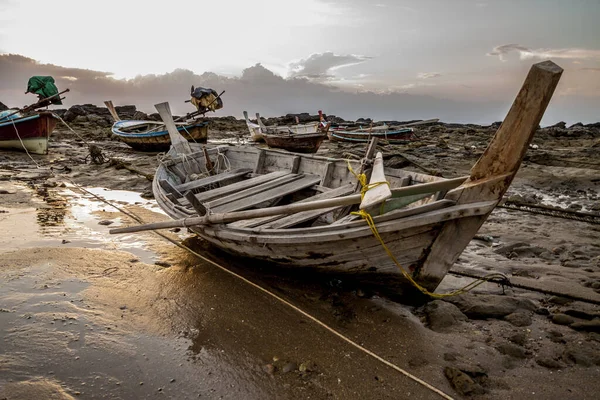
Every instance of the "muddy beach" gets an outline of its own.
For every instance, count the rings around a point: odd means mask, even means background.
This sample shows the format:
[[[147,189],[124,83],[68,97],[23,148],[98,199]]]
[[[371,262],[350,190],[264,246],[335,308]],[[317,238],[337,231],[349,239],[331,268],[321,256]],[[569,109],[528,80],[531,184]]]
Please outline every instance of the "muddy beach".
[[[152,233],[115,236],[107,234],[110,228],[133,223],[132,218],[106,202],[149,223],[167,218],[151,199],[150,180],[162,154],[136,152],[111,136],[105,108],[78,107],[61,113],[76,133],[61,125],[51,138],[49,156],[39,156],[16,152],[0,152],[0,399],[70,398],[349,399],[437,398],[431,390],[357,349],[301,314],[240,279]],[[233,259],[208,248],[184,230],[163,232],[174,241],[183,241],[196,251],[288,301],[369,350],[454,398],[517,399],[594,399],[600,388],[600,224],[497,207],[439,288],[440,292],[462,287],[474,277],[493,271],[506,274],[516,287],[483,284],[465,295],[414,305],[398,301],[384,286],[352,281],[343,277],[280,272],[245,260]],[[557,125],[540,129],[505,199],[514,203],[553,206],[580,213],[600,214],[600,124]],[[438,123],[416,129],[417,139],[406,145],[380,145],[387,165],[453,177],[464,175],[481,154],[498,125],[485,126]],[[247,144],[245,123],[232,117],[214,119],[209,132],[209,143]],[[361,158],[365,146],[324,142],[318,153],[334,157]],[[104,163],[94,164],[89,158],[90,144],[101,149]]]

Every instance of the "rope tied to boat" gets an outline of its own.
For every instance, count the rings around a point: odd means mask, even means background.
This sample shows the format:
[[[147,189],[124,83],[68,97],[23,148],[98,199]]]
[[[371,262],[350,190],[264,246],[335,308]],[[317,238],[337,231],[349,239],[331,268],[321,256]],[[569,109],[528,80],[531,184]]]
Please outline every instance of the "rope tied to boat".
[[[350,214],[359,216],[366,221],[374,236],[381,244],[386,253],[395,264],[406,279],[418,290],[429,297],[437,299],[449,297],[465,293],[486,282],[493,282],[505,286],[511,286],[509,279],[504,274],[498,273],[489,274],[470,283],[461,288],[448,293],[437,293],[431,292],[419,284],[405,268],[401,265],[388,247],[378,231],[372,216],[365,210],[358,210]],[[366,183],[366,174],[361,174],[357,175],[352,169],[348,160],[348,168],[357,178],[362,187],[361,192],[361,198],[364,197],[364,193],[380,184],[389,184],[389,182],[380,182],[368,185]]]

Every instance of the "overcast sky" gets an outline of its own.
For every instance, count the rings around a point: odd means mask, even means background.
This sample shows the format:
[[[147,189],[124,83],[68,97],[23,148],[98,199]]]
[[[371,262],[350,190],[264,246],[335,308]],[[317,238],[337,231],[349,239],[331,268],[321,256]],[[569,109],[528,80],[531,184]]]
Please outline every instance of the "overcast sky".
[[[600,0],[264,0],[260,1],[234,0],[207,1],[171,0],[167,2],[108,0],[94,3],[78,0],[0,0],[0,101],[12,106],[32,102],[23,94],[28,74],[50,74],[56,78],[60,89],[71,87],[66,105],[87,102],[100,105],[109,97],[117,104],[132,103],[149,112],[155,102],[170,100],[178,112],[191,111],[184,106],[189,86],[211,84],[216,91],[227,90],[221,115],[241,115],[242,109],[267,115],[322,110],[348,119],[362,117],[382,119],[443,118],[447,121],[485,123],[503,119],[531,64],[550,58],[566,70],[543,123],[565,122],[594,122],[600,119]]]

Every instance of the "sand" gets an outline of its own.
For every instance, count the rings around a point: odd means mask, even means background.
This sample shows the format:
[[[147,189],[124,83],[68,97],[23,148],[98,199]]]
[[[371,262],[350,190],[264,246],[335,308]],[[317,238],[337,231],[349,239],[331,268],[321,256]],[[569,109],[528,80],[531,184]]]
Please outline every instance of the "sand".
[[[41,168],[35,168],[25,153],[0,152],[0,398],[15,399],[46,398],[203,398],[358,399],[437,398],[433,392],[364,353],[290,308],[217,267],[195,257],[152,233],[121,236],[108,235],[109,228],[130,222],[130,218],[72,185],[79,185],[150,222],[166,219],[149,197],[150,181],[135,170],[151,176],[161,155],[137,153],[109,137],[104,130],[83,123],[75,127],[84,139],[100,146],[106,157],[127,162],[130,170],[115,162],[97,165],[84,162],[88,147],[66,130],[59,130],[51,143],[49,156],[33,156]],[[600,388],[600,306],[600,248],[600,227],[594,224],[497,208],[455,265],[456,270],[471,273],[501,272],[538,291],[484,284],[468,295],[416,305],[401,304],[380,285],[366,285],[339,277],[284,273],[260,265],[229,258],[206,247],[187,232],[165,232],[175,240],[183,240],[198,251],[292,303],[359,344],[455,398],[516,399],[593,399]],[[593,213],[599,203],[598,158],[593,151],[596,138],[553,136],[542,132],[507,195]],[[465,174],[491,136],[487,128],[442,126],[419,130],[419,141],[406,146],[382,146],[387,163],[441,172],[447,177]],[[318,152],[347,156],[363,152],[362,146],[326,143]],[[438,290],[447,291],[472,281],[449,273]],[[238,141],[243,132],[226,129],[212,133],[211,139]],[[546,289],[589,297],[590,303],[547,294]]]

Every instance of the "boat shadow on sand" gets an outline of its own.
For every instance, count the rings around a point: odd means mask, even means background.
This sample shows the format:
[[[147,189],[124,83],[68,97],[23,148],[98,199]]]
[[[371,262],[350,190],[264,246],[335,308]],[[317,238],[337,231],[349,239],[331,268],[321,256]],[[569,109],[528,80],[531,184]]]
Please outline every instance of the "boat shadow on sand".
[[[398,274],[387,274],[383,276],[375,270],[368,272],[347,273],[320,268],[305,267],[300,269],[291,265],[287,268],[280,263],[264,261],[230,254],[194,235],[182,243],[191,250],[200,254],[204,257],[268,290],[285,297],[298,298],[314,298],[320,300],[331,300],[334,307],[339,306],[346,308],[340,301],[340,297],[351,297],[370,298],[374,296],[383,297],[391,301],[407,305],[420,306],[430,299],[415,288],[408,287],[405,280]]]

